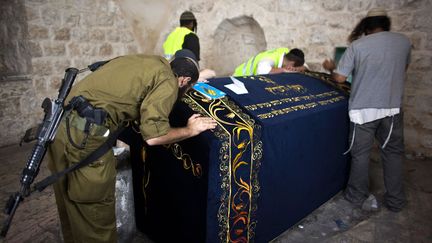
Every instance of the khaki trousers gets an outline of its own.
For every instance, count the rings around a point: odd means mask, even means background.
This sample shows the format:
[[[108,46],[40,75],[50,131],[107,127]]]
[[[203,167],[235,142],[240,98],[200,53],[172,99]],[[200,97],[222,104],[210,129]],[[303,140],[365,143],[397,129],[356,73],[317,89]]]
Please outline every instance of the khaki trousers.
[[[55,196],[61,223],[64,240],[66,242],[90,242],[94,243],[101,242],[117,242],[117,238],[115,212],[115,178],[116,174],[115,163],[115,158],[111,150],[91,164],[66,175],[54,184]],[[97,148],[108,138],[104,135],[108,129],[104,126],[100,126],[93,123],[90,127],[90,132],[83,149],[78,149],[71,144],[67,134],[66,119],[63,119],[59,126],[55,140],[48,148],[47,155],[49,162],[48,166],[53,173],[60,171],[80,161]],[[69,130],[70,136],[76,144],[80,144],[86,138],[83,129],[84,120],[73,112],[67,116],[69,120]]]

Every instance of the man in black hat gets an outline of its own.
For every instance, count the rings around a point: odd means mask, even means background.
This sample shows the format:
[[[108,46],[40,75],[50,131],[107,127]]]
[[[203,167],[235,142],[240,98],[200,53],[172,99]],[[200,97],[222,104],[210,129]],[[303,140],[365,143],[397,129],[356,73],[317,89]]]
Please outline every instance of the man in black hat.
[[[182,49],[186,49],[192,51],[195,56],[197,61],[201,60],[200,59],[200,45],[198,36],[196,35],[197,27],[197,20],[191,11],[186,11],[181,14],[180,19],[180,26],[170,33],[167,38],[163,45],[165,59],[170,59],[178,50]],[[211,78],[216,76],[215,70],[207,69],[201,69],[199,76],[199,82],[205,81],[206,79]]]
[[[197,135],[206,130],[216,128],[216,121],[209,117],[203,117],[198,114],[194,114],[189,118],[185,127],[178,127],[174,128],[170,126],[168,117],[174,104],[179,96],[196,83],[199,75],[199,68],[193,53],[188,50],[179,50],[175,55],[171,62],[160,56],[141,55],[128,55],[115,58],[82,80],[73,87],[66,102],[73,100],[79,101],[71,112],[65,116],[58,129],[55,139],[48,149],[49,167],[53,173],[61,171],[77,163],[85,158],[107,140],[110,134],[117,130],[119,126],[130,123],[138,124],[141,137],[149,146],[172,143]],[[115,183],[116,173],[114,152],[110,150],[90,164],[68,174],[53,185],[64,238],[64,242],[87,242],[98,243],[117,242],[115,207]],[[103,119],[92,119],[97,111]]]
[[[169,59],[173,56],[175,52],[181,49],[187,49],[192,51],[196,57],[199,62],[200,58],[200,46],[198,36],[196,35],[197,27],[197,20],[191,11],[186,11],[181,14],[180,19],[180,27],[178,27],[173,31],[169,34],[166,40],[163,45],[164,53],[165,58]]]

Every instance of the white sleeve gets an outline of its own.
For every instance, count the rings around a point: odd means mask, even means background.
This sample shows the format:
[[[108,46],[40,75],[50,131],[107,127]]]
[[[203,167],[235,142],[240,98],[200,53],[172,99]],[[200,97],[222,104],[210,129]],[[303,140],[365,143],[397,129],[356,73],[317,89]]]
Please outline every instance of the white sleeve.
[[[265,74],[269,74],[274,65],[274,61],[270,59],[263,59],[258,63],[257,68],[257,73],[258,75]]]

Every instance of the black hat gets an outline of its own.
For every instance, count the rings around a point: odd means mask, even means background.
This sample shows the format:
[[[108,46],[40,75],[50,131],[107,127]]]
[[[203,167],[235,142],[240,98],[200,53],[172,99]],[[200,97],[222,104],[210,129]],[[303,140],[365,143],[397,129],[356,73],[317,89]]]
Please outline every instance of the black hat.
[[[199,70],[199,67],[197,59],[195,55],[191,50],[187,49],[179,49],[174,55],[174,59],[181,58],[185,58],[190,60],[194,63],[198,70]]]
[[[177,51],[174,55],[175,58],[190,58],[194,60],[196,63],[197,61],[195,54],[190,50],[188,49],[181,49]]]
[[[182,13],[180,17],[180,20],[196,20],[196,19],[192,12],[188,11],[186,11]]]

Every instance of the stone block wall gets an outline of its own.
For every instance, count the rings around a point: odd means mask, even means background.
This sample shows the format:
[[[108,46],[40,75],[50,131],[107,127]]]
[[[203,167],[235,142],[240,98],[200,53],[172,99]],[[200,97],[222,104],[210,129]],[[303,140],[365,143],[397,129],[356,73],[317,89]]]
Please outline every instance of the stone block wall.
[[[91,62],[123,54],[140,52],[152,54],[162,54],[162,43],[170,32],[177,26],[180,14],[186,10],[192,11],[198,19],[198,34],[201,45],[201,67],[214,69],[220,75],[229,75],[237,65],[260,50],[278,47],[297,47],[304,50],[307,62],[312,70],[323,71],[321,64],[324,59],[332,57],[336,46],[347,46],[347,37],[357,23],[371,7],[383,7],[387,9],[392,20],[392,30],[403,33],[411,39],[413,46],[411,64],[409,68],[405,91],[404,103],[406,146],[407,152],[419,156],[432,156],[432,79],[431,67],[432,61],[432,2],[428,0],[361,0],[355,1],[333,0],[263,0],[259,1],[243,0],[234,1],[222,0],[209,1],[203,0],[178,1],[166,0],[112,0],[108,1],[62,0],[31,0],[21,1],[15,0],[7,3],[24,2],[25,11],[16,13],[26,15],[10,21],[28,25],[28,46],[31,56],[31,82],[10,83],[3,89],[5,82],[0,82],[2,99],[10,97],[20,97],[19,92],[35,98],[25,98],[34,106],[26,110],[27,105],[11,108],[19,116],[28,116],[25,125],[31,124],[30,118],[45,96],[54,97],[65,67],[70,66],[82,67]],[[9,137],[25,130],[16,125],[7,135],[0,134],[0,146],[15,143],[17,139]],[[5,109],[0,104],[1,122],[0,127],[2,131],[9,129],[15,118],[4,118]],[[15,36],[16,41],[22,36]],[[0,26],[7,26],[2,22]]]
[[[43,117],[42,102],[45,97],[56,98],[66,68],[71,67],[83,68],[95,61],[106,60],[121,55],[140,52],[140,47],[136,41],[131,28],[116,2],[103,0],[89,1],[81,0],[77,1],[71,0],[1,0],[0,47],[1,52],[0,61],[0,146],[15,144],[20,140],[26,129],[36,125]],[[79,75],[76,82],[89,73],[87,72]]]
[[[36,94],[32,85],[31,74],[32,70],[28,30],[25,13],[25,7],[22,1],[17,0],[7,1],[2,0],[0,4],[0,102],[0,146],[19,142],[19,137],[23,135],[23,131],[28,124],[35,124],[37,120],[33,111],[37,108],[34,98]]]

